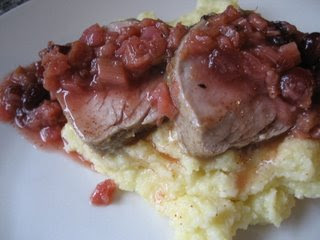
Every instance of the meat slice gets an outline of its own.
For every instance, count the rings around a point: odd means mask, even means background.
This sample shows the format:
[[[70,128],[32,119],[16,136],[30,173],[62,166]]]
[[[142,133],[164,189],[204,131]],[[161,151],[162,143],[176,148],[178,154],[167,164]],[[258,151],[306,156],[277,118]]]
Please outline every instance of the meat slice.
[[[271,38],[282,34],[276,25],[265,20],[256,13],[242,11],[229,6],[223,14],[202,17],[204,18],[190,30],[183,40],[169,66],[167,77],[172,98],[179,111],[175,124],[179,137],[189,153],[196,156],[205,157],[213,156],[223,152],[232,147],[238,148],[276,136],[288,130],[294,125],[300,106],[289,101],[281,95],[280,80],[282,75],[297,66],[300,62],[300,53],[296,43],[292,39],[277,45],[272,43]],[[312,93],[310,89],[313,79],[307,74],[307,83],[295,88],[307,93],[296,94],[309,100],[303,100],[306,109],[310,106]],[[299,32],[294,28],[298,37]]]
[[[122,145],[131,141],[139,134],[150,129],[157,125],[157,121],[161,121],[165,116],[158,112],[157,105],[150,98],[159,86],[163,80],[162,76],[158,76],[142,85],[138,88],[127,89],[121,88],[117,89],[113,89],[109,92],[105,91],[93,92],[95,91],[63,91],[57,95],[57,97],[64,110],[65,115],[80,137],[86,142],[100,150],[111,150],[119,148]]]
[[[99,150],[106,151],[111,151],[131,142],[138,136],[156,127],[168,118],[172,119],[175,114],[176,110],[171,100],[168,88],[164,79],[164,71],[168,58],[172,55],[187,29],[183,26],[171,27],[160,20],[146,19],[140,21],[133,19],[122,21],[114,22],[105,27],[100,27],[97,23],[84,31],[80,39],[66,46],[62,46],[51,43],[48,49],[41,52],[42,62],[44,69],[44,74],[43,86],[49,91],[52,98],[57,98],[69,123],[71,123],[77,133],[86,143]]]

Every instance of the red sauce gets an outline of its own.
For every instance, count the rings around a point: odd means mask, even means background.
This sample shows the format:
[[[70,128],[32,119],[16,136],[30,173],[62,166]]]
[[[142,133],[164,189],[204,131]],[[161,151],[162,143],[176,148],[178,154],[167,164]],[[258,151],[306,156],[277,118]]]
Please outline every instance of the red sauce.
[[[98,206],[107,205],[111,204],[113,199],[116,188],[116,185],[114,181],[109,179],[98,184],[95,189],[90,198],[92,204]]]
[[[207,90],[205,95],[193,94],[195,103],[203,101],[206,106],[220,106],[224,109],[232,108],[238,102],[249,101],[252,96],[267,96],[275,107],[277,114],[277,119],[283,126],[287,126],[293,129],[292,133],[300,137],[319,138],[320,134],[319,110],[320,96],[320,33],[314,33],[310,34],[299,32],[296,27],[286,22],[271,22],[264,19],[257,13],[249,11],[243,11],[230,6],[222,13],[211,16],[204,16],[202,21],[189,31],[188,35],[184,39],[183,47],[181,50],[181,60],[191,65],[188,75],[195,76],[195,81],[199,81],[198,86]],[[207,124],[211,124],[212,118],[200,119]]]
[[[42,87],[42,73],[43,69],[39,63],[35,63],[27,67],[19,67],[8,76],[0,86],[0,120],[14,125],[29,139],[33,141],[36,145],[48,149],[61,149],[62,147],[61,130],[66,121],[59,103],[55,100],[51,99],[49,93]]]
[[[71,152],[67,153],[68,156],[76,162],[81,165],[92,170],[94,170],[94,168],[93,163],[87,160],[81,155],[79,153],[72,151],[74,152]]]
[[[144,131],[144,127],[133,123],[144,118],[143,124],[153,126],[167,119],[173,119],[177,113],[170,96],[164,77],[165,70],[168,59],[172,56],[182,38],[187,33],[187,28],[179,23],[175,28],[159,20],[145,19],[141,21],[133,20],[116,22],[104,27],[95,24],[84,31],[80,39],[68,45],[61,46],[50,43],[46,50],[41,52],[41,63],[43,67],[43,87],[50,92],[51,99],[57,99],[65,111],[65,115],[73,124],[86,141],[96,147],[106,149],[116,146],[123,144],[118,137],[123,132],[132,130],[135,134]],[[115,139],[109,146],[101,146],[103,139],[109,137]],[[123,141],[127,141],[124,136]]]
[[[284,140],[285,134],[280,136],[279,136],[263,142],[256,144],[250,145],[239,150],[237,150],[238,161],[242,164],[242,168],[240,170],[236,175],[236,185],[240,193],[245,190],[248,185],[252,181],[256,178],[257,173],[258,175],[259,168],[263,168],[267,164],[271,164],[275,158],[278,152],[278,148],[281,142]],[[259,156],[257,157],[257,153]],[[259,159],[259,161],[256,160]]]
[[[160,152],[159,151],[160,156],[167,160],[171,163],[178,163],[181,161],[177,158],[175,158],[166,153]]]
[[[168,60],[174,53],[188,29],[180,23],[174,28],[159,20],[145,19],[141,21],[134,21],[124,26],[102,27],[96,24],[85,30],[79,40],[67,45],[61,46],[50,43],[48,47],[40,53],[41,60],[27,67],[19,67],[9,75],[0,87],[0,120],[15,125],[26,136],[39,146],[51,149],[62,149],[61,129],[66,124],[66,119],[56,97],[62,91],[66,91],[76,96],[80,92],[108,92],[117,89],[123,89],[138,88],[150,76],[163,75]],[[251,45],[260,45],[249,53],[260,58],[272,65],[278,61],[285,62],[283,69],[278,69],[279,76],[270,76],[267,80],[267,89],[271,97],[281,96],[288,102],[303,110],[307,110],[301,115],[295,128],[297,133],[305,133],[304,137],[320,138],[319,113],[310,107],[311,94],[316,103],[320,102],[320,33],[304,34],[300,33],[291,25],[283,22],[277,23],[267,22],[254,12],[244,18],[231,6],[223,14],[219,15],[202,29],[194,31],[190,34],[188,39],[189,43],[184,51],[185,57],[192,54],[199,55],[209,55],[207,61],[210,68],[218,68],[223,70],[223,66],[232,67],[231,61],[219,63],[217,56],[229,53],[229,48],[234,49],[242,48],[249,49]],[[175,116],[176,110],[173,105],[165,82],[161,82],[151,95],[149,100],[158,108],[161,113],[171,119]],[[116,187],[112,180],[106,180],[98,185],[91,198],[92,203],[96,205],[110,204]],[[239,173],[238,188],[244,188],[249,177],[255,168],[249,164]],[[79,155],[72,153],[73,158],[85,165],[92,166],[89,162],[82,159]],[[299,66],[309,70],[297,69],[287,72],[292,66],[298,65],[300,59],[297,53],[301,53],[301,62]],[[217,47],[221,50],[212,55],[212,50]],[[250,60],[252,68],[260,68]],[[166,157],[172,162],[177,160]],[[254,29],[255,34],[249,34]],[[228,21],[230,26],[225,26]],[[206,87],[203,83],[200,87]],[[313,86],[315,90],[312,95]]]
[[[145,19],[141,21],[131,20],[123,22],[114,23],[105,28],[95,24],[84,31],[80,39],[66,46],[61,46],[51,43],[48,48],[41,53],[42,61],[42,65],[44,68],[44,88],[54,95],[56,91],[67,90],[77,88],[85,89],[89,91],[108,91],[114,87],[118,87],[127,88],[133,85],[137,86],[148,72],[154,73],[154,66],[159,72],[163,72],[168,57],[172,56],[183,36],[186,34],[187,30],[183,25],[179,24],[174,28],[159,20]]]
[[[187,28],[179,24],[174,28],[159,20],[145,19],[141,21],[132,20],[129,24],[111,25],[107,29],[96,24],[85,30],[79,40],[63,46],[57,45],[50,42],[48,48],[40,52],[41,61],[34,63],[27,67],[19,67],[7,77],[0,87],[0,120],[10,123],[21,129],[23,133],[37,145],[43,147],[51,149],[60,149],[62,145],[61,130],[66,122],[62,109],[56,98],[57,91],[67,91],[71,94],[81,92],[103,91],[107,93],[119,87],[125,92],[128,87],[139,87],[139,81],[147,81],[148,76],[161,75],[164,70],[166,59],[172,55],[182,38],[187,33]],[[175,111],[167,88],[163,82],[156,89],[151,99],[158,107],[160,112],[168,117],[173,118]]]
[[[161,82],[152,93],[149,100],[152,104],[156,105],[158,110],[161,116],[162,115],[166,116],[171,120],[173,120],[177,113],[177,111],[173,104],[172,99],[171,99],[168,87],[165,82]]]
[[[138,88],[145,81],[154,76],[163,75],[167,59],[172,56],[188,29],[180,23],[174,28],[159,20],[145,19],[141,21],[133,21],[129,25],[104,28],[96,24],[85,30],[79,40],[63,46],[57,45],[50,42],[47,49],[40,51],[41,61],[34,63],[27,67],[19,67],[8,76],[0,86],[0,120],[12,124],[21,131],[21,133],[39,147],[51,150],[63,150],[63,142],[61,136],[61,131],[66,122],[62,108],[56,97],[58,92],[65,91],[77,98],[77,93],[103,92],[107,94],[114,89],[131,92],[133,88]],[[164,82],[155,87],[154,93],[150,93],[152,103],[159,108],[160,113],[172,119],[176,111],[172,104],[167,86]],[[98,185],[92,197],[92,204],[109,204],[116,186],[110,179]],[[91,168],[92,164],[77,153],[69,153],[72,159],[83,165]]]

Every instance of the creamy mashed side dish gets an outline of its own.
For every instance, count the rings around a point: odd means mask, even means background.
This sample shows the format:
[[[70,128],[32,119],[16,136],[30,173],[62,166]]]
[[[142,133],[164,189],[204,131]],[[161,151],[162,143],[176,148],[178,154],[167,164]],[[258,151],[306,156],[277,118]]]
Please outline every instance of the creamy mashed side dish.
[[[181,240],[232,239],[238,229],[245,229],[250,225],[270,223],[279,226],[282,221],[289,216],[296,199],[320,197],[320,142],[315,140],[303,140],[290,137],[279,137],[270,141],[245,148],[241,150],[231,150],[210,159],[201,159],[187,155],[179,143],[176,132],[172,129],[171,122],[161,126],[145,139],[141,139],[137,143],[123,147],[114,154],[107,153],[103,154],[94,150],[80,139],[70,124],[66,124],[62,132],[66,151],[75,151],[93,163],[95,170],[113,179],[122,190],[137,192],[157,209],[162,214],[168,217],[176,232],[176,238]],[[210,12],[222,12],[227,5],[235,1],[221,1],[199,0],[195,12],[178,19],[185,24],[191,25],[197,22],[201,16]],[[148,13],[139,17],[152,16]]]
[[[145,140],[141,140],[136,144],[125,147],[116,154],[112,155],[108,154],[101,155],[82,142],[68,123],[63,130],[63,138],[67,140],[66,151],[76,151],[94,163],[94,167],[97,171],[114,179],[120,189],[127,191],[134,191],[138,193],[154,206],[161,213],[169,218],[176,231],[176,239],[231,239],[235,234],[237,229],[245,229],[250,225],[271,223],[277,226],[290,215],[291,209],[295,203],[295,198],[313,198],[320,197],[320,143],[316,141],[287,138],[264,144],[255,149],[249,149],[245,152],[231,150],[213,159],[207,160],[194,158],[184,154],[177,141],[176,135],[168,124],[161,127]]]
[[[189,25],[190,26],[198,22],[202,16],[212,12],[216,13],[220,13],[224,11],[227,7],[227,6],[232,5],[236,6],[237,4],[237,0],[197,0],[196,4],[196,8],[191,12],[180,17],[176,20],[171,22],[174,24],[178,22],[180,22],[185,25]],[[151,11],[140,13],[137,19],[141,20],[145,18],[156,18],[156,15]]]

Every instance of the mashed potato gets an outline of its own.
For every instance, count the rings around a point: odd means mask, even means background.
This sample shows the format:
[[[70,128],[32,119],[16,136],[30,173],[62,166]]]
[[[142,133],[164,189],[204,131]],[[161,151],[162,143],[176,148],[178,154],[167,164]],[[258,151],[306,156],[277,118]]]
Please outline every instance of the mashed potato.
[[[196,8],[192,12],[187,14],[180,17],[176,20],[171,22],[172,25],[175,25],[175,23],[180,22],[185,25],[189,25],[190,26],[198,22],[202,16],[212,12],[216,13],[220,13],[224,11],[229,5],[233,5],[237,6],[237,0],[197,0]],[[140,20],[144,18],[157,18],[153,11],[149,11],[141,13],[140,15],[136,18]]]
[[[290,137],[264,144],[256,148],[239,151],[229,151],[211,160],[206,160],[190,157],[184,153],[177,140],[176,135],[169,124],[161,127],[145,140],[141,140],[135,145],[124,147],[115,155],[106,154],[100,155],[83,142],[75,133],[71,125],[67,124],[63,130],[63,137],[67,142],[65,147],[67,151],[76,151],[86,158],[93,162],[94,166],[97,171],[114,179],[120,189],[127,191],[134,191],[138,193],[154,206],[162,214],[168,216],[176,231],[176,239],[184,240],[231,239],[238,229],[245,229],[252,224],[264,224],[271,223],[279,227],[282,220],[288,217],[296,199],[307,197],[313,198],[320,197],[320,142],[294,139]]]
[[[176,239],[183,240],[205,240],[210,239],[221,240],[232,239],[238,229],[246,229],[249,225],[270,223],[279,226],[282,221],[290,215],[291,208],[295,205],[295,198],[316,198],[320,196],[320,142],[316,141],[295,139],[290,137],[277,139],[259,146],[247,148],[241,151],[231,150],[210,160],[199,159],[186,155],[178,143],[176,134],[169,124],[163,125],[146,139],[140,141],[134,145],[123,147],[116,155],[108,154],[100,155],[83,142],[68,123],[64,128],[62,134],[66,141],[65,150],[70,151],[75,151],[92,162],[97,171],[115,180],[121,190],[137,192],[149,202],[162,214],[168,217],[176,231]],[[197,9],[191,14],[184,16],[180,19],[184,24],[192,24],[198,21],[202,15],[212,11],[219,12],[223,11],[230,1],[220,1],[200,0],[197,5]],[[154,15],[147,13],[149,17]]]

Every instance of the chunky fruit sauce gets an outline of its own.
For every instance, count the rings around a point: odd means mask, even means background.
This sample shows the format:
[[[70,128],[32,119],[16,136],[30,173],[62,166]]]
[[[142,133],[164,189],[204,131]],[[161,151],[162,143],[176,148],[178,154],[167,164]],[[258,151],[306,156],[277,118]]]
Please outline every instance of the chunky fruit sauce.
[[[66,45],[59,45],[49,42],[48,47],[39,53],[41,60],[27,67],[19,67],[9,75],[1,85],[0,90],[0,120],[12,123],[21,129],[39,145],[62,145],[60,131],[66,122],[61,106],[57,100],[57,95],[63,91],[76,95],[83,94],[84,92],[101,91],[107,92],[117,88],[126,89],[138,88],[142,84],[138,81],[147,81],[149,75],[163,75],[167,61],[173,54],[188,29],[179,23],[176,27],[171,27],[162,21],[149,19],[145,19],[141,21],[131,20],[111,24],[106,27],[102,27],[96,24],[85,30],[79,40]],[[170,118],[176,113],[171,101],[167,87],[165,83],[161,83],[156,90],[148,99],[158,106],[163,113]]]
[[[301,137],[320,138],[320,114],[319,110],[320,90],[320,33],[301,33],[295,26],[283,21],[274,22],[266,20],[256,13],[250,11],[244,12],[242,16],[239,11],[230,5],[222,14],[203,17],[206,23],[202,28],[191,28],[188,35],[184,40],[184,47],[181,51],[183,60],[205,56],[206,62],[211,75],[217,78],[217,74],[230,84],[238,86],[239,91],[250,91],[241,89],[241,83],[238,76],[245,76],[251,83],[256,84],[251,79],[263,79],[263,88],[255,87],[254,92],[267,93],[271,99],[278,101],[279,113],[278,117],[292,126],[291,133]],[[204,71],[198,75],[209,75]],[[204,83],[198,87],[206,88]]]
[[[114,181],[110,179],[108,179],[98,184],[92,194],[90,199],[92,204],[97,206],[108,205],[112,203],[116,189],[116,185]]]
[[[0,87],[0,120],[15,125],[28,138],[38,146],[53,149],[62,149],[63,143],[61,136],[61,130],[67,121],[62,109],[62,105],[58,100],[58,96],[67,92],[75,99],[94,92],[102,92],[107,93],[114,90],[129,91],[138,88],[146,81],[156,75],[163,76],[168,59],[172,57],[182,38],[187,32],[187,28],[179,23],[175,28],[159,20],[145,19],[141,21],[131,20],[109,24],[106,28],[96,24],[86,29],[78,40],[66,45],[59,45],[49,42],[48,47],[39,53],[40,60],[26,67],[19,67],[8,75]],[[157,107],[162,114],[172,119],[177,112],[171,101],[167,85],[162,80],[150,95],[147,100]],[[98,185],[91,198],[92,205],[107,205],[111,202],[116,186],[112,180],[106,180]],[[71,153],[70,157],[90,168],[91,164],[76,153]]]
[[[43,68],[40,62],[37,62],[27,67],[19,67],[8,76],[0,88],[0,119],[5,122],[13,123],[38,145],[45,146],[59,147],[62,145],[61,136],[61,130],[66,121],[59,103],[55,100],[51,98],[49,92],[43,88]]]

